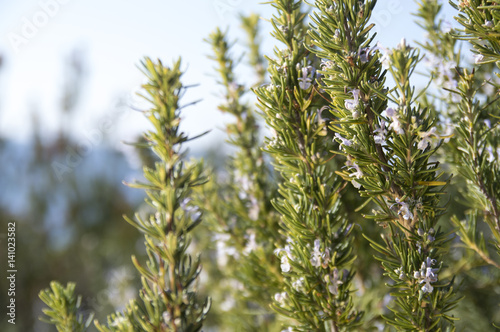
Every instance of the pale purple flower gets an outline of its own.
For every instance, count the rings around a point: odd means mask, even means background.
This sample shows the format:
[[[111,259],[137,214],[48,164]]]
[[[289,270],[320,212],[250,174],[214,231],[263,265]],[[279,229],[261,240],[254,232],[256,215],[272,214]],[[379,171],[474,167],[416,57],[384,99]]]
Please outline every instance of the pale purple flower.
[[[325,276],[324,278],[327,285],[328,289],[331,294],[336,295],[338,294],[338,286],[344,283],[339,279],[338,273],[338,269],[336,267],[332,272],[331,274]]]
[[[388,128],[389,130],[393,130],[395,133],[400,134],[404,134],[404,129],[403,131],[402,125],[399,119],[399,115],[398,115],[397,111],[392,108],[388,107],[385,111],[386,116],[390,118],[391,122]]]
[[[280,293],[276,293],[274,296],[275,301],[279,303],[280,305],[284,306],[285,304],[285,302],[288,296],[287,292],[282,292]]]
[[[483,61],[484,57],[482,54],[474,54],[473,56],[475,60],[475,64],[479,64]]]
[[[304,277],[300,277],[300,278],[295,280],[292,284],[292,287],[298,292],[302,292],[304,289]]]
[[[348,146],[348,147],[352,146],[353,142],[351,140],[347,139],[346,139],[339,134],[337,133],[335,133],[335,138],[336,138],[341,141],[341,147],[344,146]]]
[[[349,99],[345,100],[345,108],[351,111],[355,111],[359,104],[360,92],[360,90],[359,89],[355,89],[351,92],[353,95],[353,99]]]
[[[361,63],[364,63],[362,64],[369,62],[369,55],[370,51],[371,51],[369,47],[364,47],[366,48],[360,48],[359,52],[358,52]]]
[[[359,166],[355,163],[356,162],[352,163],[348,161],[348,163],[350,163],[349,167],[350,165],[349,170],[355,169],[354,170],[356,171],[352,173],[351,172],[350,177],[354,177],[357,179],[358,179],[362,178],[364,174],[363,173]],[[345,164],[347,165],[347,163]]]
[[[374,138],[375,144],[384,145],[386,144],[386,140],[387,130],[385,127],[386,123],[383,119],[382,121],[381,119],[380,126],[376,126],[375,130],[374,128],[374,133],[376,133],[374,136]]]
[[[256,240],[255,241],[256,236],[255,232],[253,230],[249,230],[247,235],[245,235],[245,238],[247,241],[246,245],[243,251],[244,254],[247,255],[258,248],[258,246]]]
[[[429,130],[430,131],[424,132],[419,132],[418,136],[419,135],[421,139],[422,140],[418,143],[417,148],[423,151],[427,148],[430,143],[430,140],[432,136],[438,136],[434,133],[436,132],[436,128],[434,127]]]
[[[314,242],[314,248],[311,254],[311,257],[310,261],[313,267],[320,267],[321,265],[321,259],[322,253],[320,250],[320,240],[318,239],[317,238]]]
[[[438,282],[438,274],[437,276],[438,269],[432,268],[432,266],[437,262],[433,259],[427,256],[426,260],[422,264],[420,270],[414,272],[414,278],[418,280],[420,284],[424,283],[421,289],[424,293],[431,293],[434,289],[431,283]]]
[[[410,210],[408,204],[404,202],[401,202],[399,198],[396,198],[396,204],[400,205],[400,207],[398,213],[398,214],[403,216],[403,219],[408,220],[413,219],[413,214]]]
[[[315,70],[312,66],[308,66],[306,67],[302,67],[301,72],[302,76],[298,78],[299,83],[299,87],[303,90],[308,90],[312,84],[312,79],[314,76]],[[311,77],[308,76],[311,75]]]
[[[291,261],[295,260],[291,252],[291,247],[288,243],[283,250],[283,248],[278,248],[274,250],[274,252],[281,260],[281,270],[286,273],[290,271],[291,269],[290,261]]]
[[[389,69],[391,64],[391,60],[390,56],[392,52],[392,51],[387,48],[383,47],[381,43],[379,42],[377,45],[376,49],[381,50],[382,50],[382,56],[380,59],[380,60],[382,64],[382,68],[387,70],[388,69]]]

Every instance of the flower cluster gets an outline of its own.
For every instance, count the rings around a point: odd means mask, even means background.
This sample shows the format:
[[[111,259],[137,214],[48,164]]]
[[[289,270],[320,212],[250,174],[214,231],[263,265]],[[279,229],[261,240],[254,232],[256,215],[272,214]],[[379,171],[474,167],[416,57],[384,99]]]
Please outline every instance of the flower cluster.
[[[331,249],[327,248],[323,251],[320,250],[321,243],[320,239],[316,239],[314,242],[314,247],[312,252],[311,255],[310,261],[313,267],[321,267],[325,268],[327,267],[330,260],[330,250]]]
[[[360,101],[360,91],[359,89],[355,89],[351,92],[353,96],[353,99],[349,99],[345,100],[345,108],[352,112],[352,117],[355,119],[359,118],[360,114],[358,105],[359,107],[360,103],[362,107],[362,103]]]
[[[331,273],[331,274],[325,276],[325,281],[327,285],[329,292],[334,295],[337,295],[339,286],[343,284],[343,281],[339,279],[339,275],[337,267],[336,269],[335,267]]]
[[[311,86],[315,78],[315,74],[316,72],[315,68],[311,66],[307,66],[300,68],[300,64],[297,64],[297,68],[299,69],[300,75],[298,79],[299,83],[299,87],[303,90],[308,90]]]
[[[400,206],[398,212],[398,214],[402,216],[404,220],[412,220],[414,216],[410,209],[408,204],[404,202],[400,201],[399,197],[394,200],[396,201],[395,205],[399,205]]]
[[[434,287],[430,284],[437,282],[438,278],[437,272],[438,274],[439,269],[433,268],[431,267],[437,262],[433,259],[428,256],[422,264],[420,270],[414,272],[413,277],[417,279],[420,284],[424,283],[421,289],[424,293],[432,293]]]
[[[287,244],[284,248],[278,248],[274,251],[276,255],[280,258],[281,262],[281,268],[282,272],[286,272],[284,273],[290,272],[291,268],[290,261],[294,261],[294,257],[291,251],[291,244]]]
[[[399,117],[399,114],[395,109],[391,108],[387,108],[385,111],[385,115],[390,119],[388,129],[392,130],[397,134],[401,135],[405,133],[404,128],[403,130],[402,124]]]

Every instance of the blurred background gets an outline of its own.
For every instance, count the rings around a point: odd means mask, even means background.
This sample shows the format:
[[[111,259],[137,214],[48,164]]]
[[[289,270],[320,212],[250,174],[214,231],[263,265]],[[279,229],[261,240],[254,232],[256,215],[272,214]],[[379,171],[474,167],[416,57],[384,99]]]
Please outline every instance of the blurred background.
[[[135,94],[144,79],[137,67],[144,55],[161,59],[168,64],[181,55],[186,72],[184,84],[200,84],[189,91],[184,102],[202,99],[197,105],[185,110],[183,128],[190,136],[212,129],[209,134],[190,144],[190,153],[196,157],[219,156],[227,150],[221,128],[226,119],[217,109],[218,101],[212,62],[205,57],[210,53],[209,45],[202,41],[216,27],[227,28],[235,43],[234,51],[237,56],[244,52],[243,35],[239,28],[239,15],[254,12],[261,14],[262,46],[263,53],[271,56],[274,42],[269,35],[272,26],[267,20],[273,15],[273,8],[253,0],[120,0],[36,0],[10,1],[0,0],[0,200],[1,309],[0,331],[52,331],[53,327],[37,320],[43,306],[37,293],[55,279],[63,282],[76,281],[78,293],[83,295],[85,309],[96,312],[97,318],[102,319],[114,310],[122,308],[134,295],[138,280],[130,259],[131,254],[142,254],[142,236],[122,219],[123,214],[131,215],[143,202],[142,192],[123,186],[122,180],[130,181],[141,176],[141,164],[146,157],[123,143],[137,141],[148,125],[140,111],[146,107]],[[381,0],[373,16],[379,41],[386,47],[395,47],[404,36],[409,42],[423,38],[422,31],[416,26],[410,13],[415,11],[416,3],[405,0]],[[6,242],[7,222],[16,221],[16,266],[18,270],[16,284],[16,325],[7,324],[4,311],[8,301],[6,278]],[[243,64],[238,67],[240,78],[248,77],[252,71]],[[453,12],[447,5],[444,13],[451,23]]]

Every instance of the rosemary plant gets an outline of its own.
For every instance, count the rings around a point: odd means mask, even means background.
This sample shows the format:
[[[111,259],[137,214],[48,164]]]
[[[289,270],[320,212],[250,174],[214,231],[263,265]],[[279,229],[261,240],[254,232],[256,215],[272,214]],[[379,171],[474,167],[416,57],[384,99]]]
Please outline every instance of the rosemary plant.
[[[335,169],[329,149],[333,148],[332,139],[328,133],[327,123],[321,116],[327,105],[315,68],[319,65],[319,59],[305,47],[308,37],[304,21],[306,14],[301,9],[301,2],[293,0],[276,0],[271,3],[279,13],[270,21],[274,27],[273,36],[285,45],[284,50],[275,49],[275,59],[269,59],[270,83],[255,90],[266,121],[276,135],[266,140],[266,150],[275,160],[275,167],[284,180],[279,189],[281,198],[272,201],[282,217],[282,232],[288,241],[285,247],[275,249],[281,261],[281,268],[284,278],[281,292],[276,294],[273,308],[281,314],[297,321],[293,330],[306,331],[337,331],[341,328],[354,327],[362,316],[354,310],[351,296],[353,272],[350,267],[354,258],[350,241],[352,226],[347,221],[340,205],[339,193],[343,186],[340,178],[334,173]]]
[[[397,49],[389,50],[371,45],[374,37],[369,34],[372,26],[367,23],[376,1],[337,1],[318,0],[315,5],[319,10],[313,17],[314,26],[310,33],[314,47],[309,49],[324,61],[322,69],[324,88],[331,99],[331,114],[336,118],[330,125],[340,146],[338,153],[346,156],[346,168],[338,174],[361,190],[360,194],[379,207],[372,215],[365,215],[387,229],[382,234],[382,244],[370,238],[371,245],[377,252],[386,274],[392,281],[390,285],[394,302],[390,308],[394,314],[385,318],[397,329],[418,330],[443,329],[453,324],[453,318],[447,313],[458,303],[450,281],[440,280],[439,273],[443,266],[443,258],[449,238],[437,225],[438,217],[445,211],[439,200],[449,180],[444,179],[438,163],[430,159],[439,147],[431,144],[432,140],[439,137],[435,132],[435,120],[429,116],[429,110],[421,107],[409,80],[421,58],[418,50],[408,45],[404,39]],[[388,71],[397,85],[391,89],[385,86],[385,76]]]
[[[143,167],[146,181],[128,185],[145,190],[149,211],[126,220],[144,234],[148,259],[145,264],[133,257],[133,263],[141,276],[142,284],[138,299],[132,300],[124,311],[109,315],[106,326],[95,321],[98,331],[199,331],[204,328],[233,331],[455,331],[459,325],[478,330],[498,325],[500,314],[497,308],[483,308],[474,292],[489,293],[485,303],[496,303],[495,294],[500,294],[500,189],[499,80],[500,52],[498,3],[491,0],[464,0],[450,3],[458,12],[456,19],[463,29],[454,31],[440,16],[442,5],[438,0],[418,0],[417,24],[429,34],[426,41],[414,45],[403,39],[395,49],[376,44],[370,21],[377,0],[316,0],[310,3],[298,0],[271,0],[276,13],[269,21],[274,39],[281,45],[266,59],[260,54],[258,16],[241,17],[242,27],[248,37],[248,63],[255,69],[256,85],[238,80],[228,33],[217,29],[207,37],[223,95],[219,110],[235,119],[224,126],[233,152],[226,165],[227,171],[207,171],[200,161],[187,162],[184,143],[190,140],[180,129],[181,98],[187,88],[181,82],[180,59],[170,68],[146,58],[142,65],[149,82],[142,87],[152,108],[144,113],[153,126],[139,147],[148,148],[158,157],[152,167]],[[71,282],[66,288],[55,282],[39,296],[49,307],[46,320],[56,325],[59,331],[86,331],[92,318],[83,316]],[[209,317],[210,299],[200,301],[200,258],[187,252],[193,247],[207,252],[203,289],[217,301]],[[416,88],[414,78],[425,58],[430,67],[428,87]],[[200,224],[202,214],[207,226],[198,238],[213,239],[213,243],[202,248],[207,241],[192,241],[193,230]],[[471,62],[457,50],[469,41],[476,56]],[[485,317],[488,323],[475,327],[474,320],[458,323],[457,313],[464,317]],[[272,133],[260,142],[260,115]],[[246,92],[254,91],[260,113],[256,112]],[[459,200],[448,200],[449,192],[458,192]]]
[[[275,322],[274,316],[268,309],[271,297],[278,290],[279,271],[279,261],[273,252],[275,243],[281,242],[278,230],[278,218],[270,202],[276,191],[274,182],[260,146],[257,118],[253,109],[242,101],[247,89],[236,81],[234,70],[235,65],[230,54],[231,47],[226,35],[218,29],[212,33],[206,41],[212,46],[213,54],[210,58],[217,64],[216,69],[220,78],[220,84],[223,88],[223,103],[219,105],[220,111],[234,116],[236,122],[226,124],[225,128],[231,145],[236,149],[227,166],[230,181],[225,181],[215,173],[210,183],[203,187],[198,202],[205,212],[206,220],[215,235],[218,266],[222,275],[228,280],[229,289],[225,290],[223,302],[224,319],[231,321],[234,329],[240,329],[260,331]],[[259,81],[262,80],[262,59],[258,48],[254,42],[257,35],[257,22],[255,16],[242,19],[249,36],[250,46],[250,62],[255,69]]]
[[[131,187],[144,189],[148,197],[146,201],[151,206],[151,212],[144,216],[137,213],[134,219],[124,218],[131,224],[144,234],[146,250],[149,258],[145,266],[132,256],[133,263],[141,275],[142,285],[140,292],[140,300],[131,301],[124,312],[111,314],[108,318],[107,325],[95,324],[99,331],[105,332],[116,331],[200,331],[210,305],[210,301],[199,302],[196,295],[197,280],[200,270],[199,257],[193,258],[187,251],[191,241],[190,233],[201,221],[201,213],[190,204],[193,187],[203,184],[206,180],[202,173],[202,163],[184,161],[185,151],[182,146],[189,138],[179,130],[180,99],[188,87],[181,84],[180,60],[175,62],[171,68],[163,66],[160,61],[154,62],[147,57],[143,63],[144,73],[150,81],[143,86],[145,93],[144,97],[154,106],[144,113],[155,129],[145,134],[146,143],[142,147],[151,149],[159,159],[152,168],[144,167],[144,177],[148,182],[129,184]],[[55,315],[64,314],[65,307],[54,305],[63,300],[57,288],[52,291],[41,292],[41,298],[55,311]]]

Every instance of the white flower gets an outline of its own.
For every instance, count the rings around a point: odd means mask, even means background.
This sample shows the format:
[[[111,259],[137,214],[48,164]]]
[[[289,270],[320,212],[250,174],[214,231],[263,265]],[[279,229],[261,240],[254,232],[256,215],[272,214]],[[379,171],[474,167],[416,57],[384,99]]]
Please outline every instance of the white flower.
[[[227,296],[224,301],[220,304],[220,309],[225,312],[229,311],[235,307],[236,303],[235,299],[233,297],[229,296]]]
[[[255,233],[253,230],[249,230],[247,233],[249,234],[244,236],[247,240],[246,246],[245,247],[243,251],[244,254],[247,255],[258,248],[258,246],[255,240]]]
[[[437,262],[429,257],[428,256],[424,262],[422,262],[420,271],[414,271],[414,278],[419,280],[420,284],[424,283],[421,289],[424,293],[430,293],[433,291],[433,287],[431,283],[437,282],[438,278],[437,271],[439,270],[431,267]]]
[[[288,296],[287,292],[282,292],[280,293],[276,293],[274,296],[275,301],[277,301],[280,305],[284,306],[285,304],[285,302]]]
[[[330,60],[328,60],[322,59],[321,62],[321,66],[322,70],[325,70],[329,68],[333,68],[334,62]]]
[[[329,291],[331,294],[336,295],[338,294],[338,286],[344,283],[339,279],[338,273],[338,269],[336,267],[331,274],[324,277],[325,280]]]
[[[311,252],[311,257],[310,261],[313,266],[316,267],[320,267],[321,265],[321,258],[322,254],[320,250],[320,241],[321,240],[317,239],[314,242],[314,248],[312,254]]]
[[[350,177],[354,177],[357,179],[358,179],[362,178],[364,174],[363,173],[359,166],[355,162],[353,163],[349,161],[347,161],[346,164],[349,168],[348,169],[350,170],[355,169],[355,172],[352,173],[351,172]]]
[[[287,255],[283,255],[281,258],[281,264],[280,266],[282,270],[282,272],[289,272],[291,270],[291,266],[289,262],[289,259]]]
[[[413,215],[409,208],[408,204],[399,200],[399,198],[396,198],[396,204],[400,205],[400,210],[399,208],[398,214],[403,216],[403,219],[408,220],[413,219]]]
[[[449,79],[453,79],[456,73],[455,69],[457,65],[454,61],[440,61],[438,58],[438,71],[441,75],[441,79],[443,79],[443,77],[447,77]]]
[[[483,61],[484,57],[482,54],[474,54],[473,56],[475,60],[475,64],[479,64]]]
[[[385,111],[386,116],[390,118],[391,122],[388,128],[398,134],[404,134],[404,130],[403,130],[401,122],[400,122],[398,113],[392,108],[387,108]]]
[[[296,280],[292,283],[292,287],[298,292],[302,292],[303,291],[304,283],[304,277],[300,277],[300,278]]]
[[[403,49],[407,47],[406,40],[405,38],[402,38],[400,42],[397,47],[399,48],[397,49]]]
[[[345,108],[351,111],[355,111],[359,104],[360,91],[359,89],[355,89],[351,92],[353,95],[354,99],[349,99],[345,100]]]
[[[394,271],[397,275],[398,273],[399,279],[404,280],[405,278],[405,274],[402,267],[400,267],[394,270]]]
[[[253,184],[251,179],[246,175],[239,173],[241,172],[236,172],[235,175],[234,180],[240,189],[240,191],[238,195],[241,199],[246,199],[248,195],[247,193],[248,193]]]
[[[125,317],[121,316],[119,316],[114,319],[114,321],[109,325],[116,327],[128,327],[128,321]]]
[[[301,72],[302,76],[298,78],[299,83],[299,87],[303,90],[308,90],[310,87],[312,83],[312,78],[309,77],[309,74],[311,74],[311,77],[314,77],[315,70],[312,66],[308,66],[306,67],[302,67]]]
[[[417,148],[423,151],[427,148],[430,143],[430,140],[431,136],[438,136],[434,133],[436,132],[436,128],[434,127],[429,130],[430,131],[424,132],[419,132],[419,134],[417,134],[421,137],[421,141],[418,143]]]
[[[293,260],[294,258],[291,252],[291,247],[290,245],[286,245],[284,249],[280,248],[276,249],[274,252],[281,260],[281,268],[282,272],[289,272],[291,269],[290,260],[294,261]]]
[[[364,63],[362,64],[369,62],[369,58],[370,48],[368,47],[364,47],[366,48],[360,48],[359,52],[358,52],[361,63]]]
[[[384,120],[381,120],[380,126],[376,126],[375,130],[374,128],[374,133],[376,133],[376,135],[374,135],[374,138],[375,144],[384,145],[386,144],[386,140],[387,130],[385,127],[386,123]]]
[[[258,219],[260,211],[260,208],[257,199],[252,195],[251,194],[250,199],[248,213],[249,218],[253,221],[255,221]]]
[[[224,267],[227,265],[229,256],[236,258],[234,259],[239,259],[239,255],[236,249],[232,246],[228,246],[227,243],[231,238],[229,234],[215,234],[214,239],[216,243],[217,262],[220,267]]]
[[[458,86],[458,82],[454,79],[447,78],[449,79],[446,80],[442,83],[443,87],[444,88],[450,90],[456,90],[456,89]],[[458,94],[454,94],[452,95],[456,95]]]
[[[170,323],[171,319],[171,315],[168,311],[164,311],[162,315],[163,321],[166,323]]]
[[[383,45],[379,42],[376,49],[381,50],[383,51],[382,56],[380,59],[380,60],[382,64],[382,68],[388,70],[391,64],[391,60],[390,56],[392,52],[392,51],[382,46]]]
[[[339,139],[341,142],[340,144],[344,146],[348,146],[348,147],[352,146],[353,142],[351,140],[347,139],[346,139],[339,134],[337,133],[335,133],[335,138]]]
[[[341,38],[340,37],[340,30],[338,29],[336,29],[334,34],[334,38],[337,39]]]
[[[314,246],[313,250],[311,254],[310,263],[311,261],[312,266],[317,267],[323,266],[325,269],[326,267],[330,261],[330,251],[327,247],[323,253],[320,249],[321,241],[317,238],[314,242]]]

